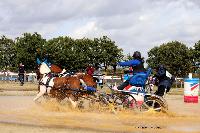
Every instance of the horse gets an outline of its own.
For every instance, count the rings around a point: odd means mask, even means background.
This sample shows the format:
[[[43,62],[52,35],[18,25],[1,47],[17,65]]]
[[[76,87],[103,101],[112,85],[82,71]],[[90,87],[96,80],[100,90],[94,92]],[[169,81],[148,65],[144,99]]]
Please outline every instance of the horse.
[[[39,71],[42,76],[42,77],[39,82],[39,92],[35,98],[34,97],[34,101],[36,101],[42,96],[45,94],[49,94],[49,95],[58,99],[58,100],[62,100],[66,97],[68,97],[69,101],[71,102],[73,107],[77,106],[76,105],[75,98],[73,94],[74,89],[79,89],[81,88],[80,84],[80,80],[78,78],[74,77],[55,77],[51,76],[51,71],[49,67],[45,63],[41,63],[40,68],[39,66]]]
[[[78,78],[79,78],[81,83],[84,84],[84,82],[86,86],[88,86],[92,87],[97,88],[97,82],[96,84],[95,80],[91,75],[82,73],[78,73],[76,74]]]
[[[67,71],[65,69],[61,69],[60,67],[54,64],[50,64],[52,65],[49,67],[51,71],[52,74],[53,72],[53,74],[58,76],[58,75],[62,73],[63,71],[63,70]],[[37,77],[37,81],[39,81],[42,77],[42,75],[41,75],[39,70],[41,63],[39,65],[38,63],[36,67],[35,65],[35,70]]]

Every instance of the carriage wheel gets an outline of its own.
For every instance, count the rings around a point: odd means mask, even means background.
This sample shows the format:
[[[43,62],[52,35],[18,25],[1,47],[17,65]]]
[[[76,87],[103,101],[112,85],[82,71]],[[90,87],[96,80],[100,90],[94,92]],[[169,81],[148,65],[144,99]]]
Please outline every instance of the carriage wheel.
[[[131,95],[129,94],[127,94],[123,96],[122,101],[123,108],[127,110],[140,111],[140,106],[138,106],[136,99]]]
[[[107,111],[112,112],[116,114],[116,113],[118,109],[118,105],[115,101],[115,97],[111,94],[100,94],[98,98],[99,108],[99,110],[103,111]]]
[[[135,99],[132,95],[128,94],[120,93],[116,93],[112,94],[108,94],[103,96],[101,102],[104,108],[108,108],[106,109],[114,113],[118,113],[116,112],[123,109],[130,110],[139,111],[140,108],[139,108]]]
[[[168,108],[167,104],[161,97],[155,96],[149,96],[151,97],[146,97],[146,99],[144,103],[142,105],[142,110],[140,111],[157,111],[155,112],[166,111]]]

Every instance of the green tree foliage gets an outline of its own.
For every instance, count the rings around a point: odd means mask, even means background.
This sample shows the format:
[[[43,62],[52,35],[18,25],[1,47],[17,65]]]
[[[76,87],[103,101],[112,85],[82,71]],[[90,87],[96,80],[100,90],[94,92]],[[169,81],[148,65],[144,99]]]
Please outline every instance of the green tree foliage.
[[[195,42],[194,49],[193,53],[194,55],[194,61],[196,62],[200,62],[200,39],[196,44]]]
[[[86,38],[78,39],[73,39],[66,36],[62,36],[55,38],[49,40],[43,39],[41,35],[37,33],[24,33],[21,37],[17,37],[15,40],[9,39],[4,36],[0,37],[0,69],[4,69],[17,70],[19,62],[22,62],[25,66],[26,70],[34,70],[36,63],[36,58],[43,59],[46,54],[48,54],[50,59],[51,63],[61,66],[69,70],[73,70],[84,69],[89,64],[104,64],[106,68],[109,65],[114,65],[123,58],[122,49],[118,48],[114,41],[107,37],[108,36],[103,36],[99,38],[90,39]],[[147,63],[150,67],[155,68],[158,64],[162,64],[166,65],[169,71],[173,74],[179,76],[184,76],[188,74],[188,72],[192,72],[191,69],[194,62],[200,62],[200,40],[195,44],[193,50],[192,48],[188,49],[185,44],[183,44],[177,41],[172,41],[153,48],[148,52],[148,56]],[[124,60],[133,59],[129,53]]]
[[[94,64],[96,62],[95,55],[94,51],[95,45],[93,41],[93,40],[88,39],[84,38],[83,39],[79,39],[75,40],[75,45],[73,46],[75,46],[73,51],[74,59],[73,61],[75,68],[79,69],[83,69],[87,67],[88,64]],[[96,54],[97,56],[99,55],[97,54]]]
[[[11,39],[9,39],[4,36],[3,35],[0,39],[0,68],[3,69],[12,69],[15,63],[15,58],[16,60],[15,56],[14,43],[15,42]]]
[[[106,36],[103,36],[103,37],[99,39],[95,38],[94,41],[94,45],[95,43],[96,47],[94,47],[94,51],[93,54],[95,55],[95,59],[97,62],[98,63],[103,63],[105,66],[114,64],[115,63],[122,59],[123,55],[122,53],[122,49],[118,48],[117,44],[116,46],[115,43],[115,42],[111,40],[111,39]],[[97,53],[99,54],[96,54]]]
[[[25,66],[26,70],[33,70],[35,68],[36,62],[36,56],[42,57],[44,50],[43,46],[44,47],[46,40],[44,39],[37,33],[32,34],[28,33],[24,33],[22,37],[17,37],[15,42],[16,60],[16,68],[21,61]]]
[[[183,76],[187,75],[190,71],[192,64],[192,57],[189,50],[186,46],[186,45],[177,41],[173,41],[165,44],[160,45],[162,46],[152,48],[148,53],[148,56],[147,63],[150,67],[154,68],[160,64],[164,64],[172,74],[179,76]]]
[[[199,68],[200,64],[200,40],[196,43],[195,43],[194,47],[190,49],[190,52],[193,58],[193,63],[192,66],[193,64],[192,71],[193,73],[200,74],[200,66]],[[199,77],[198,75],[197,77]]]
[[[81,39],[77,39],[75,40],[69,37],[60,37],[49,40],[45,46],[45,48],[49,54],[51,59],[54,64],[59,64],[59,65],[64,67],[67,69],[73,69],[77,70],[78,69],[82,69],[86,68],[88,64],[97,64],[95,63],[101,64],[103,63],[109,65],[113,63],[113,62],[117,62],[122,56],[122,49],[119,49],[115,44],[115,42],[111,41],[108,37],[104,36],[100,39],[96,38],[92,40],[85,38]]]
[[[74,60],[73,57],[72,53],[73,49],[74,40],[69,37],[60,37],[62,36],[55,38],[48,40],[48,41],[45,46],[45,50],[46,48],[48,55],[49,53],[49,56],[51,63],[56,64],[60,66],[67,67],[68,69],[68,64],[72,63],[71,62],[69,63],[70,60]]]

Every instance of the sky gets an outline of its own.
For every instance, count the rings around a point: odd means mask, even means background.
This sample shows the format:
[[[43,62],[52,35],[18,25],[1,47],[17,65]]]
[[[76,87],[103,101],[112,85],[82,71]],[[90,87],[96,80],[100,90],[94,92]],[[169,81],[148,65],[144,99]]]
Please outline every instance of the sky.
[[[43,38],[48,39],[54,38],[60,36],[69,36],[75,39],[84,37],[92,39],[101,37],[105,35],[115,42],[118,47],[123,49],[124,54],[133,54],[134,51],[141,51],[142,55],[147,59],[147,52],[154,47],[175,40],[180,41],[190,47],[194,46],[195,43],[200,40],[200,0],[0,0],[0,34],[10,38],[14,38],[22,36],[23,33],[27,32],[32,33],[36,32],[42,35]]]

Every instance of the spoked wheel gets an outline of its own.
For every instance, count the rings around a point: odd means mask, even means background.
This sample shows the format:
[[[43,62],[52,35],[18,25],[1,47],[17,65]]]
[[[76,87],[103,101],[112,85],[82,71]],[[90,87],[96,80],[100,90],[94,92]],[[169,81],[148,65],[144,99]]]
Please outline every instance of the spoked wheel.
[[[158,112],[167,110],[168,108],[166,101],[161,97],[154,95],[156,96],[152,96],[146,97],[144,103],[142,105],[142,111],[154,111]]]
[[[140,109],[140,108],[137,103],[136,99],[130,94],[126,94],[121,97],[122,101],[123,108],[127,110],[139,111]]]
[[[106,111],[106,110],[111,112],[116,113],[119,109],[122,104],[122,103],[116,95],[112,94],[100,94],[99,97],[99,101],[98,99],[99,103],[100,107],[99,106],[100,110],[102,110]]]
[[[106,107],[108,107],[110,111],[111,111],[115,112],[124,109],[122,110],[127,110],[140,111],[140,107],[138,106],[136,101],[134,97],[131,94],[127,93],[116,93],[109,95],[109,94],[107,95],[106,102]]]

